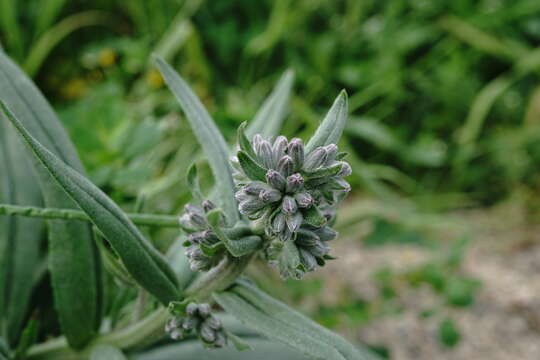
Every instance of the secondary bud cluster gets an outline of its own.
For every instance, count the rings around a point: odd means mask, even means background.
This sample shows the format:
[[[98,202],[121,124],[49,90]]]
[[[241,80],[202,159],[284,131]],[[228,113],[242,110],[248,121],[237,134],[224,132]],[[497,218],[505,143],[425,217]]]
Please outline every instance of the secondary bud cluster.
[[[185,312],[185,316],[177,316],[170,318],[165,327],[165,330],[173,340],[179,340],[185,338],[189,333],[195,332],[207,347],[218,348],[225,346],[227,342],[227,338],[222,326],[221,321],[211,313],[211,309],[210,305],[205,303],[201,304],[197,304],[192,302],[187,305]]]
[[[206,200],[199,206],[189,203],[185,205],[183,215],[179,218],[180,226],[189,234],[187,240],[183,243],[186,248],[185,252],[190,262],[191,269],[194,271],[206,271],[218,264],[225,254],[224,248],[218,246],[219,240],[215,234],[210,228],[206,219],[206,213],[215,208],[215,206],[210,200]]]
[[[239,212],[251,220],[264,221],[266,235],[271,239],[283,242],[292,241],[298,250],[301,263],[299,268],[281,272],[285,276],[292,275],[300,278],[304,273],[324,264],[324,260],[329,258],[326,242],[336,237],[336,232],[328,226],[330,217],[327,212],[335,211],[336,206],[350,190],[350,186],[343,178],[351,174],[351,166],[342,160],[346,153],[339,153],[336,144],[318,147],[306,155],[302,140],[295,138],[289,141],[283,136],[278,136],[272,144],[259,135],[255,135],[250,144],[251,148],[242,147],[237,158],[233,159],[233,165],[236,170],[235,180],[239,189],[235,195],[239,203]],[[284,247],[272,240],[267,252],[271,260],[280,262],[279,252]]]

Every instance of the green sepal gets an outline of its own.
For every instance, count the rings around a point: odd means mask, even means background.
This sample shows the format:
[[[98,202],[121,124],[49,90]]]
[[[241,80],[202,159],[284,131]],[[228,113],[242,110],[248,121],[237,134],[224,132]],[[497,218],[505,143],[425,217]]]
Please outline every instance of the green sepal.
[[[325,225],[327,221],[327,220],[320,210],[319,210],[317,206],[311,206],[311,207],[303,211],[304,219],[305,222],[313,226],[319,227]]]
[[[250,142],[245,133],[245,129],[247,125],[247,122],[243,122],[238,128],[237,133],[237,139],[240,149],[253,159],[256,159],[256,155],[254,150]]]
[[[302,174],[303,175],[305,180],[308,181],[319,178],[324,178],[336,176],[341,170],[343,168],[343,164],[338,163],[336,164],[329,167],[323,168],[322,168],[312,171],[303,171]]]
[[[237,155],[240,165],[247,176],[252,180],[257,180],[265,182],[266,180],[266,176],[267,170],[258,164],[248,155],[242,151],[238,151]]]
[[[203,196],[201,191],[200,184],[198,176],[197,168],[195,163],[194,163],[189,167],[188,172],[186,178],[187,184],[190,191],[194,200],[198,203],[202,203],[203,200]]]
[[[16,349],[14,353],[14,360],[21,360],[26,358],[26,354],[29,348],[37,342],[38,338],[39,323],[36,318],[31,318],[26,326],[23,331]]]

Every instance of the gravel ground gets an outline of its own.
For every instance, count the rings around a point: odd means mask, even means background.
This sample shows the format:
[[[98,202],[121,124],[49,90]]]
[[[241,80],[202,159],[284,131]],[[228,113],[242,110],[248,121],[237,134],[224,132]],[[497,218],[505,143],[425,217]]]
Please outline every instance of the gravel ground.
[[[399,291],[398,301],[406,306],[407,310],[400,314],[382,317],[360,329],[353,330],[350,335],[366,343],[383,345],[389,348],[392,360],[463,360],[479,359],[502,360],[540,360],[540,239],[537,228],[526,225],[520,209],[511,209],[507,207],[486,212],[470,212],[456,215],[460,220],[459,232],[465,230],[474,240],[468,249],[462,265],[465,272],[479,279],[482,283],[474,304],[466,308],[448,309],[446,313],[423,319],[419,315],[422,310],[437,304],[441,300],[428,288],[413,289],[407,288]],[[369,300],[377,297],[377,289],[369,278],[374,270],[386,264],[398,271],[422,263],[432,255],[428,251],[411,246],[391,246],[365,248],[359,241],[339,241],[334,244],[334,254],[340,258],[321,272],[328,278],[325,302],[330,303],[338,300],[332,298],[339,288],[345,286],[352,288],[361,297]],[[455,347],[448,349],[441,345],[436,336],[441,317],[448,315],[454,318],[463,339]]]

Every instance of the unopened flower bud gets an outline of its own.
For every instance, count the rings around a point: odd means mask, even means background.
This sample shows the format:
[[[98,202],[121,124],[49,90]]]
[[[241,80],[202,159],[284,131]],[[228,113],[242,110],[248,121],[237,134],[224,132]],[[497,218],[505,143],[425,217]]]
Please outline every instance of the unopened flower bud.
[[[280,159],[286,154],[286,151],[288,144],[287,138],[283,136],[278,136],[274,142],[272,149],[273,153],[273,160],[276,165]]]
[[[284,213],[290,215],[294,214],[297,210],[298,208],[296,202],[293,197],[289,196],[285,196],[283,199],[282,208]]]
[[[339,177],[344,177],[348,176],[352,174],[352,170],[350,166],[347,162],[341,162],[342,167],[340,171],[337,175]]]
[[[333,144],[330,144],[324,147],[327,153],[326,165],[330,165],[330,163],[334,162],[338,153],[338,149],[337,145]]]
[[[261,163],[265,168],[269,169],[274,168],[275,165],[274,165],[272,148],[269,142],[265,140],[262,140],[259,147],[259,151],[257,154],[259,158]]]
[[[204,342],[211,343],[216,340],[216,334],[215,330],[205,324],[203,324],[200,329],[200,335]]]
[[[306,157],[304,165],[304,169],[308,171],[309,171],[317,169],[322,166],[325,162],[327,158],[327,154],[326,150],[322,147],[318,147]]]
[[[279,161],[277,165],[277,170],[285,177],[287,177],[292,174],[292,173],[294,169],[293,161],[291,157],[287,155],[284,155]]]
[[[266,173],[266,177],[269,184],[273,187],[279,190],[283,190],[284,189],[286,185],[286,181],[284,177],[277,171],[271,169]]]
[[[282,195],[280,191],[275,189],[271,189],[267,190],[264,190],[259,193],[259,199],[266,203],[272,203],[280,200]]]
[[[273,232],[277,234],[282,232],[285,227],[286,223],[285,215],[281,212],[277,214],[276,215],[272,223],[272,228]]]
[[[308,208],[314,204],[314,200],[312,196],[308,193],[306,192],[301,192],[303,193],[298,193],[294,196],[297,203],[300,208]]]
[[[301,212],[298,211],[291,215],[287,215],[286,218],[287,225],[289,230],[294,233],[295,232],[299,229],[301,225],[303,220],[303,216]]]
[[[295,193],[301,189],[304,183],[304,179],[303,178],[300,174],[296,173],[287,177],[286,192],[291,194]]]
[[[239,203],[239,210],[241,214],[245,215],[249,215],[254,213],[260,210],[266,206],[266,203],[262,201],[257,197],[253,197],[249,199]]]
[[[295,170],[298,170],[302,168],[304,164],[304,146],[302,140],[298,138],[293,138],[289,144],[288,148],[288,152],[289,156],[293,159],[293,162]]]
[[[209,316],[211,312],[211,308],[209,304],[205,303],[198,305],[198,311],[200,315],[204,318],[208,317]]]
[[[216,208],[216,205],[212,202],[209,200],[204,200],[202,203],[203,209],[205,213],[206,213],[215,208]]]

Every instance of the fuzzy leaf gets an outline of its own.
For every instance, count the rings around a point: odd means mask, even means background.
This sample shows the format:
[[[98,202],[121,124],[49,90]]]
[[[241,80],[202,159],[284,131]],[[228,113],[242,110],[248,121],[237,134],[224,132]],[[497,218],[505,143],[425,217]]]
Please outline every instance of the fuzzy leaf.
[[[195,164],[193,164],[189,167],[187,175],[187,183],[192,196],[196,202],[201,203],[202,203],[203,199],[203,196],[201,191],[200,186],[197,170],[197,168]]]
[[[233,224],[239,219],[239,215],[234,197],[235,187],[232,176],[232,170],[229,163],[229,149],[222,135],[206,110],[200,101],[186,83],[172,67],[159,57],[155,57],[155,62],[165,81],[181,105],[192,128],[208,159],[214,177],[216,190],[220,197],[219,203],[226,213],[229,223]]]
[[[213,294],[216,301],[230,314],[234,316],[246,326],[263,335],[272,340],[278,341],[290,346],[298,350],[311,358],[321,360],[345,360],[346,358],[341,355],[338,350],[327,345],[327,343],[319,340],[305,333],[304,331],[284,317],[288,313],[276,314],[269,314],[262,308],[261,304],[252,303],[233,291]]]
[[[341,170],[343,166],[343,165],[338,163],[332,166],[324,168],[322,168],[312,171],[307,171],[303,172],[304,177],[306,181],[307,181],[318,178],[324,178],[336,176]]]
[[[92,350],[89,360],[105,360],[103,359],[112,360],[127,360],[127,358],[120,349],[114,346],[110,345],[96,345]]]
[[[0,323],[5,322],[2,326],[8,330],[7,335],[9,341],[13,346],[18,339],[25,320],[32,291],[34,284],[35,272],[41,260],[40,249],[44,231],[44,224],[43,220],[20,217],[6,216],[0,218]],[[23,205],[42,205],[40,188],[35,186],[36,178],[24,147],[8,124],[0,117],[0,180],[0,198],[3,203]]]
[[[348,114],[348,110],[347,93],[343,90],[336,99],[322,122],[315,133],[306,146],[305,151],[307,155],[318,147],[333,144],[337,144],[343,132],[346,122]]]
[[[48,225],[48,233],[49,247],[48,251],[49,267],[51,273],[55,305],[62,329],[72,347],[79,348],[86,344],[95,334],[100,325],[102,313],[102,285],[101,281],[102,271],[98,250],[93,242],[90,224],[83,222],[75,221],[49,220]],[[35,85],[31,81],[5,54],[0,51],[0,99],[9,103],[14,114],[35,138],[57,157],[80,173],[84,173],[84,169],[69,138],[52,109]],[[68,197],[43,166],[30,156],[34,166],[46,207],[69,209],[77,209],[77,205]]]
[[[240,149],[253,159],[256,159],[256,155],[251,143],[250,142],[247,137],[245,133],[245,129],[247,124],[248,123],[244,122],[239,127],[237,131],[237,141],[240,148]]]
[[[257,180],[265,182],[266,180],[266,176],[267,170],[262,167],[255,162],[252,158],[242,151],[238,151],[237,155],[239,163],[245,173],[249,178],[253,180]]]
[[[265,293],[252,284],[246,281],[240,281],[228,291],[237,296],[227,302],[237,302],[233,305],[239,305],[241,299],[247,308],[249,306],[256,308],[259,312],[259,316],[261,320],[270,318],[287,325],[290,329],[283,328],[273,330],[277,332],[282,330],[297,338],[301,337],[312,340],[319,345],[323,345],[327,353],[331,350],[334,352],[332,356],[325,357],[322,353],[318,353],[316,349],[304,349],[298,348],[314,358],[333,359],[360,360],[375,360],[379,358],[366,350],[357,347],[353,345],[340,336],[325,328],[303,315]],[[249,327],[259,331],[254,324],[248,324],[248,320],[241,310],[237,312],[237,308],[231,309],[231,311],[218,300],[222,293],[217,296],[218,301],[224,308],[242,321]],[[279,340],[273,333],[262,333],[271,338]]]
[[[313,226],[319,227],[324,225],[327,221],[325,217],[322,213],[318,208],[317,206],[311,206],[311,207],[305,210],[303,214],[304,216],[304,221],[309,224]]]
[[[119,207],[98,188],[76,171],[64,163],[37,141],[1,101],[0,108],[32,151],[36,157],[47,169],[53,177],[80,207],[111,244],[132,277],[144,288],[165,304],[178,299],[180,295],[175,274],[162,256],[148,241]]]
[[[283,121],[287,113],[291,91],[294,81],[294,72],[291,70],[287,70],[281,77],[274,89],[265,101],[247,128],[246,133],[249,138],[253,137],[256,134],[260,134],[267,139],[278,135],[282,127]]]
[[[221,209],[217,208],[210,211],[207,215],[207,219],[210,226],[213,231],[231,254],[236,257],[240,257],[253,252],[259,247],[262,241],[259,236],[249,236],[234,240],[229,238],[222,229],[221,220],[223,216]]]

